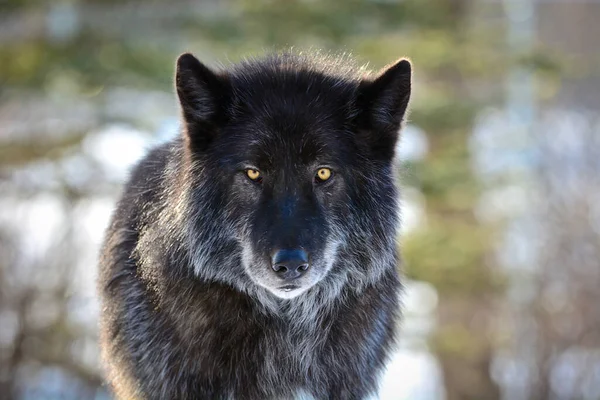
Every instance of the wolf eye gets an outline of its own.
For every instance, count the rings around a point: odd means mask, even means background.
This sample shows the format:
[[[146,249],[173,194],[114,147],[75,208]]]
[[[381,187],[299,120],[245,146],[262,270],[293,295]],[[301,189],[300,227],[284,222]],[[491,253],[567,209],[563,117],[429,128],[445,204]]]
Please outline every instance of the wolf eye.
[[[328,168],[320,168],[317,172],[316,176],[316,180],[320,182],[324,182],[330,179],[332,175],[332,171]]]
[[[248,178],[253,181],[256,182],[260,182],[262,179],[262,177],[259,171],[254,169],[246,169],[245,172]]]

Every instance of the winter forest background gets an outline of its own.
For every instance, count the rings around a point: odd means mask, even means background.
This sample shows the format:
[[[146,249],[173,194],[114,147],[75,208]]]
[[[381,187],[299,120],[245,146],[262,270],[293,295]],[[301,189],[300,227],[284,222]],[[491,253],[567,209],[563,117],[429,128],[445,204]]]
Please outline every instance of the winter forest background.
[[[349,52],[375,70],[401,56],[410,56],[415,69],[412,113],[398,150],[403,193],[402,268],[407,277],[402,338],[384,381],[381,399],[600,399],[600,2],[590,0],[294,0],[162,1],[152,0],[74,0],[66,1],[0,0],[0,399],[108,399],[98,358],[95,283],[97,251],[109,216],[129,167],[152,145],[178,134],[178,111],[172,84],[175,57],[188,49],[209,65],[225,64],[272,49],[294,48]]]

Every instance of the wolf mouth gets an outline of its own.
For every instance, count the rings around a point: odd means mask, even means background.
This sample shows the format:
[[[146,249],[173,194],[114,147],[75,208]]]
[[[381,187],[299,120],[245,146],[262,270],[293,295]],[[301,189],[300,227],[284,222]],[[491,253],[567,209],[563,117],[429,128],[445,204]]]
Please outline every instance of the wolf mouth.
[[[289,292],[291,291],[299,288],[299,286],[295,285],[285,285],[278,288],[284,291]]]

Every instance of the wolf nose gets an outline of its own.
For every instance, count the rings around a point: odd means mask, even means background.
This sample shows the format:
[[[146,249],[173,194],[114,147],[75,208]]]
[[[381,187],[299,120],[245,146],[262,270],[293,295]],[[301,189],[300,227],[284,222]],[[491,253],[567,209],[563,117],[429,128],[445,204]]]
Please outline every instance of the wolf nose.
[[[272,258],[272,268],[279,277],[284,280],[293,280],[303,275],[309,268],[309,261],[307,252],[301,249],[283,249],[275,252]]]

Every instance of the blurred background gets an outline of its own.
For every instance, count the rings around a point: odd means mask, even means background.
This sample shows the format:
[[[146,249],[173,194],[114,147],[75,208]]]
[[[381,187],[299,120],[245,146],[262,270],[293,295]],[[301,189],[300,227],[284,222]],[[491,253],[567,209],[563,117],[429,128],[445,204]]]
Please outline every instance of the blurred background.
[[[402,339],[383,382],[381,399],[600,399],[600,2],[590,0],[296,0],[162,1],[148,0],[70,0],[64,1],[0,0],[0,399],[109,399],[98,358],[95,283],[98,251],[104,229],[129,168],[149,148],[178,134],[178,110],[172,83],[175,56],[189,50],[211,66],[226,65],[243,57],[289,47],[351,53],[375,70],[404,55],[412,59],[415,71],[412,112],[398,149],[401,184],[403,188],[402,268],[407,278]]]

